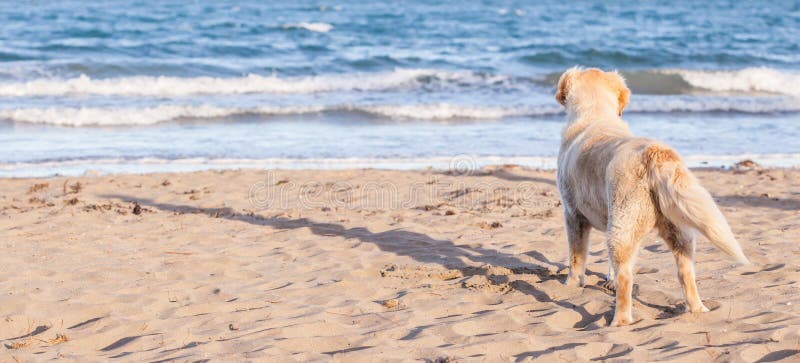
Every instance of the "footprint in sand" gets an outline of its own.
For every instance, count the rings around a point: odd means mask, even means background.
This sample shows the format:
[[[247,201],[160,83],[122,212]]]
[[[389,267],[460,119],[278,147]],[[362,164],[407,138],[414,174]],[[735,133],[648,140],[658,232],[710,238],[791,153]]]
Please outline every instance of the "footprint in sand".
[[[579,312],[572,310],[564,309],[550,315],[545,319],[545,323],[550,327],[557,331],[570,330],[574,330],[574,326],[579,322],[583,320],[583,316]]]
[[[486,310],[472,313],[470,317],[455,321],[449,328],[452,332],[465,337],[478,337],[494,335],[509,329],[514,329],[520,326],[520,323],[514,319],[507,311],[499,310]]]
[[[642,267],[637,270],[636,274],[642,275],[644,274],[648,274],[657,273],[659,270],[656,268],[646,267]]]
[[[687,307],[685,303],[681,303],[673,306],[666,306],[662,307],[661,311],[656,318],[657,320],[668,319],[680,316],[686,314],[691,314],[687,311]],[[721,307],[721,303],[713,300],[703,300],[703,304],[711,311],[717,310]]]

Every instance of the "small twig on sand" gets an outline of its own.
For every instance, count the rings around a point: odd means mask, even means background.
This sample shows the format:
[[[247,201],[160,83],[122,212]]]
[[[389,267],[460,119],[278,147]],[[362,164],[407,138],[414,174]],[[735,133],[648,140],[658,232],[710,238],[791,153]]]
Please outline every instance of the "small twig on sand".
[[[194,254],[192,252],[174,251],[164,251],[164,254],[182,255],[190,255]]]
[[[69,339],[66,335],[62,334],[56,334],[56,337],[45,342],[51,345],[54,345],[69,341]]]

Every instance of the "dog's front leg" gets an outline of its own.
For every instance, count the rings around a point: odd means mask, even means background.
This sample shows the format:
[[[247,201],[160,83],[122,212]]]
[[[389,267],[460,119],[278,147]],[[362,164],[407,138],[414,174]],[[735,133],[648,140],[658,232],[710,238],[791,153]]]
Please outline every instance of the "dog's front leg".
[[[569,257],[569,272],[565,284],[569,286],[577,286],[582,287],[585,283],[585,268],[588,251],[588,238],[591,227],[587,219],[581,215],[577,214],[571,215],[565,212],[565,223],[569,247],[568,251]]]

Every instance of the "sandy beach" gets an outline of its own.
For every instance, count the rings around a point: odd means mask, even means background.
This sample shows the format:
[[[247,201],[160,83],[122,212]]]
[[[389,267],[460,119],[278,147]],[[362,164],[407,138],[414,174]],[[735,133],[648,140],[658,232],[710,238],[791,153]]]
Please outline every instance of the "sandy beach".
[[[613,312],[613,295],[601,287],[608,263],[601,233],[593,232],[586,288],[564,287],[566,251],[561,207],[554,183],[554,172],[499,165],[463,175],[434,171],[236,171],[34,179],[4,179],[0,191],[0,226],[3,232],[0,278],[0,361],[70,360],[75,361],[340,361],[523,361],[652,360],[675,361],[771,361],[800,359],[800,244],[800,171],[788,169],[764,170],[699,170],[695,172],[718,201],[754,266],[736,267],[704,239],[698,242],[697,270],[700,293],[711,312],[699,315],[682,313],[682,295],[671,253],[651,234],[644,239],[635,279],[638,289],[634,304],[635,324],[621,328],[606,328]]]

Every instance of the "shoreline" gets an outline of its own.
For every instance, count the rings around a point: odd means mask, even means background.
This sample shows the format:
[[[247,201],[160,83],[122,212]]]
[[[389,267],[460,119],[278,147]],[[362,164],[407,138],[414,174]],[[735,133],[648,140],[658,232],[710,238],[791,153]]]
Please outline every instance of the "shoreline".
[[[457,155],[444,157],[414,158],[317,158],[301,159],[279,158],[254,159],[198,158],[174,159],[144,158],[132,160],[116,159],[81,160],[34,163],[12,163],[0,164],[0,178],[45,178],[63,176],[75,177],[123,174],[139,174],[172,173],[230,170],[346,170],[351,169],[416,171],[429,170],[456,170],[462,173],[502,165],[512,165],[535,170],[556,170],[556,157],[514,157]],[[764,168],[777,169],[800,169],[800,154],[743,154],[739,155],[690,155],[683,158],[686,164],[693,169],[709,168],[723,170],[734,168],[737,163],[749,160]]]

